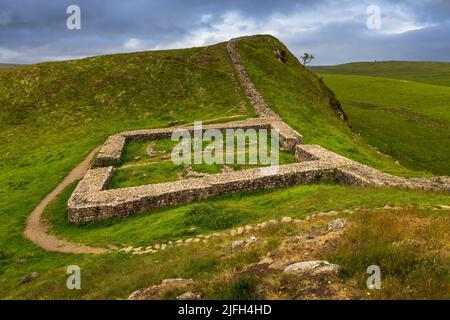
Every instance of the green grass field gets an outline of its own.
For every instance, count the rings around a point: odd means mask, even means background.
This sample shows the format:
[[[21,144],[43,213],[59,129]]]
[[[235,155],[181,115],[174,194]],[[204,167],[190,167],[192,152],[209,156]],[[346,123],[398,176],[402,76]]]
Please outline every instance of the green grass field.
[[[178,180],[187,176],[187,172],[186,165],[173,163],[171,159],[171,153],[174,146],[180,142],[168,139],[157,139],[151,142],[135,141],[131,141],[127,143],[124,149],[121,163],[114,170],[111,180],[108,185],[108,188],[119,188],[174,181]],[[244,149],[239,151],[235,140],[232,162],[226,163],[227,155],[226,147],[223,148],[222,157],[222,163],[207,164],[206,162],[194,164],[194,146],[191,144],[191,170],[195,173],[215,174],[223,172],[225,164],[234,170],[240,170],[268,166],[268,164],[262,162],[257,152],[264,150],[268,157],[271,153],[271,139],[269,134],[267,138],[268,148],[263,145],[266,141],[259,141],[259,135],[257,132],[254,148],[250,147],[248,139],[245,139]],[[278,150],[278,164],[282,165],[295,162],[294,153],[282,150]],[[151,143],[153,151],[151,157],[147,153],[147,148]],[[202,151],[206,149],[211,142],[203,141]],[[226,141],[224,136],[223,145],[225,146]]]
[[[330,86],[342,103],[345,111],[354,130],[360,134],[370,145],[374,146],[383,153],[391,156],[403,165],[413,169],[433,172],[437,175],[450,175],[450,169],[450,107],[450,88],[446,87],[409,81],[377,77],[349,75],[335,75],[327,74],[323,76],[326,84]]]
[[[419,82],[438,85],[450,86],[450,62],[423,62],[401,61],[383,61],[379,62],[358,62],[332,66],[319,66],[309,67],[309,69],[316,73],[325,74],[341,74],[356,75],[377,76],[393,78]]]
[[[236,77],[224,43],[210,47],[104,56],[72,61],[39,64],[2,70],[0,74],[0,217],[0,298],[125,298],[132,291],[170,277],[190,277],[201,280],[244,263],[254,262],[259,256],[252,252],[223,259],[221,246],[201,246],[184,250],[180,248],[150,256],[140,257],[122,254],[98,255],[77,255],[46,252],[23,237],[26,219],[36,205],[94,148],[104,142],[109,135],[126,130],[163,127],[179,124],[191,124],[196,120],[224,121],[255,116]],[[208,220],[206,209],[200,204],[175,207],[122,220],[109,220],[98,224],[75,226],[67,222],[65,202],[74,186],[66,190],[48,209],[45,216],[53,225],[50,232],[72,240],[95,245],[145,243],[186,236],[185,229],[197,223],[202,232],[209,232],[285,214],[301,216],[316,210],[347,208],[362,206],[372,207],[389,203],[411,203],[421,206],[448,203],[448,196],[443,194],[381,190],[362,190],[334,185],[318,185],[290,188],[264,193],[235,195],[205,202],[224,213]],[[266,36],[242,41],[238,46],[249,75],[270,106],[303,135],[306,143],[316,143],[353,159],[391,173],[408,176],[421,176],[446,167],[443,161],[436,167],[404,166],[395,162],[395,158],[380,153],[335,116],[329,105],[330,94],[316,76],[301,66],[288,51],[288,64],[280,63],[273,53],[273,44],[288,50],[276,39]],[[70,291],[65,287],[66,267],[74,263],[83,269],[83,291]],[[442,95],[427,109],[418,103],[413,111],[422,113],[434,121],[445,121],[445,105],[438,104],[447,98],[443,90]],[[32,272],[39,272],[40,277],[23,286],[16,286],[16,280]],[[17,259],[28,258],[28,263],[18,264]],[[437,158],[442,153],[438,150],[429,154]],[[273,248],[270,242],[264,250]],[[211,293],[211,297],[224,296]],[[350,116],[351,124],[357,126]]]

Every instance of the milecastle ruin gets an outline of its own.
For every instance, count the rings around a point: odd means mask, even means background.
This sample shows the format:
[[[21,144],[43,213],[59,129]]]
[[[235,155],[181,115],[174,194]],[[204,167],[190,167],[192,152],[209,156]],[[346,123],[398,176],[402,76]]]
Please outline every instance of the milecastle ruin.
[[[194,126],[128,131],[110,136],[98,153],[95,164],[79,183],[68,202],[69,220],[73,222],[94,221],[114,217],[122,217],[145,212],[172,205],[189,203],[222,194],[245,191],[276,188],[332,180],[340,183],[365,187],[391,187],[450,192],[450,177],[423,178],[414,178],[410,179],[393,176],[361,164],[316,145],[304,145],[300,134],[282,121],[281,117],[271,110],[247,75],[236,46],[241,37],[228,41],[227,48],[241,83],[258,116],[257,118],[225,123],[205,125],[202,130],[215,129],[223,131],[227,129],[270,129],[278,131],[282,148],[293,152],[297,162],[278,166],[276,170],[249,169],[208,175],[204,177],[183,179],[177,181],[117,189],[108,189],[108,184],[113,172],[113,165],[119,162],[126,143],[133,140],[150,141],[171,136],[174,131],[183,128],[193,133]]]

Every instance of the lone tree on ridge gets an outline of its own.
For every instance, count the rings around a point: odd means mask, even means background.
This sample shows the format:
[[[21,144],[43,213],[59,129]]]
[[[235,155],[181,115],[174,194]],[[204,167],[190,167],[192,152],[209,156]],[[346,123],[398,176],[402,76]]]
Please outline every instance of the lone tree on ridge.
[[[300,55],[300,59],[302,60],[304,66],[309,63],[315,58],[312,54],[308,53],[305,52],[301,57]]]

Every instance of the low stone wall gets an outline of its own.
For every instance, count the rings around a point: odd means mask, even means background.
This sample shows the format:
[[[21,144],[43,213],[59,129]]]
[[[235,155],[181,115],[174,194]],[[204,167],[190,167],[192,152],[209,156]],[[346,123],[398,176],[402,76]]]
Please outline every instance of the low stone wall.
[[[391,187],[439,191],[450,191],[449,181],[445,180],[432,183],[426,180],[408,179],[392,176],[358,163],[320,147],[316,145],[296,145],[296,154],[299,158],[303,156],[309,160],[296,163],[267,168],[252,169],[212,175],[201,178],[192,178],[173,182],[110,190],[105,189],[112,173],[112,167],[96,168],[89,171],[78,185],[68,203],[70,221],[76,222],[100,220],[113,217],[123,217],[138,213],[146,212],[171,205],[184,204],[205,199],[212,196],[245,191],[277,188],[310,183],[333,180],[341,183],[366,187]]]
[[[333,179],[336,171],[326,163],[311,163],[305,162],[279,166],[274,171],[262,168],[231,172],[212,175],[202,178],[192,178],[173,182],[148,185],[120,189],[106,190],[105,186],[112,173],[112,167],[91,169],[74,191],[68,203],[70,221],[77,222],[99,220],[112,217],[122,217],[142,212],[146,212],[171,205],[188,203],[227,193],[264,189],[270,189]]]
[[[256,89],[253,83],[249,78],[244,66],[240,55],[237,50],[236,46],[240,39],[247,38],[245,37],[241,37],[239,38],[235,38],[230,40],[227,45],[227,48],[236,71],[239,79],[242,85],[249,100],[253,106],[256,112],[260,118],[270,118],[276,120],[281,120],[281,117],[272,110],[267,104],[260,93]]]
[[[109,137],[98,153],[95,164],[100,167],[113,165],[119,162],[122,154],[123,149],[127,141],[135,140],[148,141],[160,138],[166,138],[171,137],[172,133],[177,130],[184,129],[188,131],[192,134],[194,131],[194,126],[180,126],[176,127],[164,128],[156,129],[138,130],[123,132]],[[302,141],[302,136],[282,121],[276,121],[269,119],[254,118],[245,120],[225,123],[204,125],[202,127],[203,131],[210,129],[217,129],[224,132],[228,129],[256,129],[270,129],[279,131],[281,145],[284,149],[293,150],[295,146]]]

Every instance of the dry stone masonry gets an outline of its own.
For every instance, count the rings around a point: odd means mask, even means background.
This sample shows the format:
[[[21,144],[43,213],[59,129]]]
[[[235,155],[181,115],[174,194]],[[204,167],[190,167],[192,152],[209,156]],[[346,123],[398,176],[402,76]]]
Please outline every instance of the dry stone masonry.
[[[120,161],[123,149],[127,141],[136,140],[150,141],[158,138],[169,137],[176,130],[182,128],[193,133],[194,126],[127,131],[110,136],[99,151],[94,167],[90,169],[79,183],[68,202],[69,220],[73,222],[95,221],[113,217],[122,217],[153,210],[171,205],[184,204],[205,199],[209,197],[229,193],[261,189],[270,189],[331,180],[346,184],[364,187],[391,187],[450,192],[450,177],[442,177],[423,179],[407,179],[390,175],[356,162],[316,145],[302,145],[302,136],[281,120],[279,116],[270,109],[249,78],[236,49],[236,45],[240,38],[229,40],[228,50],[239,78],[259,118],[218,124],[205,125],[202,129],[218,129],[223,131],[227,129],[275,129],[279,131],[282,148],[295,152],[295,157],[298,162],[279,166],[274,171],[263,168],[227,172],[195,178],[190,178],[173,182],[153,184],[119,189],[106,189],[113,172],[112,165]]]

